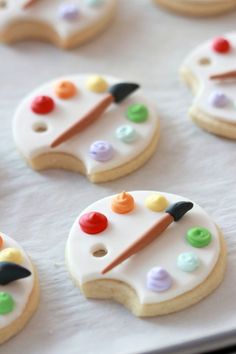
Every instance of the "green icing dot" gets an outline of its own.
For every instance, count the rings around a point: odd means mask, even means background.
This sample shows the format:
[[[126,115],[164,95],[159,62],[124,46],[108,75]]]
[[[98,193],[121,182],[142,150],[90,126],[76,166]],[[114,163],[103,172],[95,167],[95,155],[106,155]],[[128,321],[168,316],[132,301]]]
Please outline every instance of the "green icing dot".
[[[134,104],[130,106],[129,105],[127,112],[127,118],[131,121],[136,123],[140,123],[146,121],[148,117],[149,112],[146,106],[142,104]]]
[[[198,248],[206,247],[211,242],[212,238],[212,236],[210,232],[205,228],[200,227],[196,227],[188,230],[187,235],[187,240],[191,246]]]
[[[14,307],[14,301],[12,297],[9,293],[4,292],[0,292],[0,315],[8,314],[9,313],[13,311]]]

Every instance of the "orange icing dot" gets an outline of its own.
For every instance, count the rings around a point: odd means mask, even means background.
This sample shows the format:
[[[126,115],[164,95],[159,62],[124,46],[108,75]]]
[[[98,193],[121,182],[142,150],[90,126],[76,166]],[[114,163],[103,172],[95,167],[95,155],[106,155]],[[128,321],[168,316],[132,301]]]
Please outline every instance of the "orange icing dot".
[[[124,214],[128,213],[134,209],[135,205],[134,199],[131,195],[131,194],[124,192],[122,192],[115,197],[113,198],[111,207],[112,209],[115,213]]]
[[[3,238],[0,234],[0,250],[3,246],[3,242],[4,244]]]
[[[76,96],[75,95],[77,91],[76,86],[70,81],[60,81],[55,87],[55,92],[57,96],[58,97],[62,99],[68,99],[74,96]]]

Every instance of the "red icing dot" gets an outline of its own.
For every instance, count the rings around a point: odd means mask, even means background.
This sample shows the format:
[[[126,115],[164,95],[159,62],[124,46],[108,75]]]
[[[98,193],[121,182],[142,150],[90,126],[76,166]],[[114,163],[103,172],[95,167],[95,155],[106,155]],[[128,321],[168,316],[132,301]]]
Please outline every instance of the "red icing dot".
[[[81,216],[79,220],[79,224],[82,230],[86,233],[91,234],[95,234],[99,233],[103,231],[107,228],[108,222],[107,218],[105,215],[98,212],[90,212]]]
[[[53,99],[48,96],[39,96],[35,97],[31,104],[31,108],[34,113],[41,114],[47,114],[51,112],[54,108],[55,105]]]
[[[217,38],[213,41],[212,46],[214,50],[215,51],[219,53],[225,53],[229,52],[231,48],[230,43],[228,40],[222,37],[219,37]]]

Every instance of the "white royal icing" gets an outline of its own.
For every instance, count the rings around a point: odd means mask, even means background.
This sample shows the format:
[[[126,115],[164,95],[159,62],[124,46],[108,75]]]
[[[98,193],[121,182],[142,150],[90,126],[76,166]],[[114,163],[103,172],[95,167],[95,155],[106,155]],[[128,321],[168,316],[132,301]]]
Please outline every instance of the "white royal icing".
[[[89,6],[86,0],[39,0],[32,5],[28,9],[23,9],[22,6],[27,0],[6,0],[6,7],[0,7],[0,32],[4,32],[12,23],[17,22],[38,21],[46,24],[52,27],[53,30],[57,32],[61,39],[67,39],[74,35],[87,29],[99,22],[111,12],[116,4],[116,0],[105,0],[98,6]],[[79,13],[78,19],[72,20],[71,21],[60,18],[59,13],[59,7],[63,4],[69,4],[78,5]]]
[[[212,47],[213,40],[210,40],[196,48],[186,59],[183,64],[183,70],[187,69],[194,77],[197,81],[198,85],[196,96],[194,100],[193,107],[195,107],[209,116],[213,119],[235,124],[236,122],[236,102],[235,98],[236,94],[236,81],[228,81],[210,80],[209,77],[214,74],[222,73],[227,71],[236,70],[236,33],[232,33],[222,36],[229,40],[232,48],[228,53],[218,53],[213,50]],[[212,105],[209,99],[210,95],[217,91],[221,92],[227,95],[231,102],[230,104],[223,108],[217,108]],[[209,59],[209,65],[200,65],[200,59]]]
[[[156,133],[159,122],[155,105],[148,100],[147,96],[142,93],[140,89],[132,94],[120,104],[114,104],[94,123],[77,135],[55,148],[50,148],[50,145],[54,139],[81,117],[106,95],[106,93],[92,93],[86,86],[86,81],[90,75],[75,75],[57,79],[40,87],[24,99],[16,111],[13,124],[13,133],[17,146],[23,155],[29,160],[44,153],[55,152],[59,152],[71,154],[81,160],[85,166],[88,174],[104,171],[123,165],[136,157],[148,147]],[[109,161],[103,162],[96,161],[89,156],[90,145],[96,140],[104,140],[109,142],[114,148],[114,155]],[[32,112],[30,105],[33,99],[36,95],[49,95],[56,102],[56,109],[47,115],[39,115]],[[135,103],[141,103],[147,106],[149,111],[148,119],[144,122],[140,123],[134,123],[128,120],[126,116],[126,111],[128,107]],[[76,96],[70,99],[63,100],[58,98],[54,92],[55,84],[63,80],[71,80],[77,86],[78,92]],[[137,139],[130,143],[126,143],[120,140],[116,137],[116,131],[118,127],[125,124],[128,124],[134,127],[137,132]],[[48,130],[43,133],[38,133],[33,130],[33,126],[40,122],[44,123],[48,126]],[[105,78],[110,85],[119,82],[125,81],[106,76]]]
[[[158,192],[150,191],[135,191],[129,193],[134,197],[136,205],[134,210],[127,214],[116,214],[111,209],[112,196],[99,200],[88,207],[78,216],[70,232],[66,248],[66,257],[69,270],[73,278],[81,284],[98,279],[113,279],[122,281],[130,285],[136,292],[141,303],[157,303],[172,299],[193,289],[204,281],[212,271],[218,259],[220,250],[219,233],[214,223],[201,207],[195,204],[192,210],[179,221],[168,227],[163,234],[148,246],[106,274],[101,276],[101,271],[117,256],[152,226],[162,216],[164,212],[153,212],[145,206],[145,199],[152,194]],[[146,277],[151,268],[159,266],[165,268],[170,274],[173,279],[173,286],[168,290],[159,294],[148,290],[146,286]],[[80,216],[89,211],[101,212],[107,216],[109,224],[106,230],[96,235],[90,235],[83,232],[78,223]],[[186,232],[193,227],[205,227],[212,233],[212,242],[204,248],[195,248],[186,242]],[[184,252],[193,252],[200,258],[200,265],[197,270],[191,273],[184,272],[177,267],[177,257]],[[92,252],[100,245],[104,245],[108,252],[104,257],[93,257]],[[170,204],[187,199],[177,195],[159,192],[168,199]]]
[[[31,262],[28,256],[21,246],[14,240],[2,233],[0,233],[2,237],[4,242],[3,247],[0,251],[0,254],[3,249],[8,248],[14,248],[19,249],[23,257],[23,261],[20,265],[31,271],[32,275],[26,278],[18,280],[6,285],[0,285],[0,292],[5,292],[9,293],[12,297],[15,303],[13,311],[7,314],[3,315],[0,314],[0,329],[6,327],[15,321],[19,317],[22,315],[27,304],[34,285],[34,276]]]

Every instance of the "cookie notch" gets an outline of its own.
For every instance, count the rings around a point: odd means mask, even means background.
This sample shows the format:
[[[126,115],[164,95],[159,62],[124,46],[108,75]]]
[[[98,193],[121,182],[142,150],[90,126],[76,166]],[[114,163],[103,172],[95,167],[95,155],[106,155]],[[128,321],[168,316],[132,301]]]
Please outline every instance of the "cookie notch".
[[[26,17],[26,19],[18,18],[11,21],[4,29],[0,30],[0,42],[7,44],[11,44],[17,42],[27,40],[35,40],[47,42],[51,43],[58,47],[62,49],[71,49],[77,46],[79,46],[92,39],[104,31],[110,24],[115,15],[117,7],[117,0],[111,0],[109,7],[99,19],[91,25],[86,27],[83,29],[76,32],[76,31],[67,38],[61,34],[56,28],[45,21],[37,19],[30,19],[30,17]],[[29,8],[25,9],[25,11],[31,11],[31,5]]]

